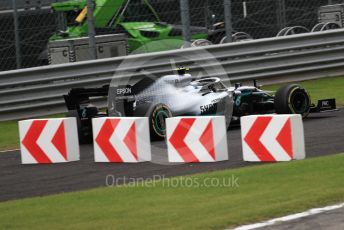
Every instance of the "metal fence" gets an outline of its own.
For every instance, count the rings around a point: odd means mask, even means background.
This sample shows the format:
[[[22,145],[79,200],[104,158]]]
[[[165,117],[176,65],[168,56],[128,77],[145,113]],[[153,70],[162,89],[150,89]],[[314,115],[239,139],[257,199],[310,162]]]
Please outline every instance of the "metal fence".
[[[16,4],[19,10],[20,9],[27,9],[25,10],[36,8],[34,9],[39,9],[50,6],[51,3],[58,2],[62,2],[66,0],[16,0]],[[13,5],[12,4],[13,0],[1,0],[0,3],[0,10],[2,11],[11,10],[13,9]]]
[[[226,34],[225,29],[220,33],[211,33],[225,28],[234,32],[244,32],[254,39],[273,37],[282,29],[289,26],[302,26],[310,30],[318,23],[318,10],[320,6],[344,2],[340,0],[187,0],[133,0],[129,1],[121,0],[92,0],[95,2],[94,17],[95,34],[124,33],[128,34],[129,42],[129,51],[132,52],[145,45],[147,41],[155,41],[151,47],[140,51],[145,52],[161,51],[180,48],[183,44],[183,32],[185,37],[185,23],[189,23],[191,40],[205,38],[213,43],[220,43]],[[88,27],[85,7],[90,0],[79,1],[77,5],[68,5],[70,9],[59,7],[60,11],[51,7],[51,3],[64,1],[58,0],[6,0],[0,2],[0,71],[45,65],[49,64],[47,49],[49,41],[66,38],[66,34],[56,32],[66,30],[66,26],[74,27],[74,38],[88,36]],[[138,22],[138,24],[125,25],[121,22]],[[172,43],[164,41],[172,39],[177,40]],[[174,25],[167,30],[163,29],[169,25]],[[140,36],[143,38],[134,40],[135,36]],[[227,24],[219,23],[227,20]],[[97,16],[95,13],[102,10]],[[188,7],[184,7],[186,2]],[[86,25],[83,29],[81,25]]]

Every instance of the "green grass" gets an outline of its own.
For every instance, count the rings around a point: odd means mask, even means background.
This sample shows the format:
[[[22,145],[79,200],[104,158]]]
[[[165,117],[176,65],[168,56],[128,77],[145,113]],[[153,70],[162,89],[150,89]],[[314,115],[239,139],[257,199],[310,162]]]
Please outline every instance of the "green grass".
[[[0,150],[7,150],[14,149],[18,148],[19,144],[19,134],[18,125],[17,121],[7,121],[5,122],[0,122],[0,131],[1,129],[0,136]]]
[[[189,177],[184,177],[184,182],[191,179],[201,184],[207,178],[215,178],[220,181],[233,176],[237,178],[239,187],[188,187],[184,186],[168,187],[166,181],[155,182],[155,186],[140,186],[134,187],[126,186],[107,188],[100,188],[86,191],[13,201],[0,203],[0,229],[160,229],[220,229],[260,221],[306,210],[310,208],[319,207],[344,201],[344,154],[335,155],[285,163],[269,164],[197,175]],[[114,166],[114,174],[116,171],[116,166]]]
[[[299,82],[303,87],[309,91],[311,98],[312,102],[316,104],[316,101],[320,99],[336,98],[337,106],[342,107],[344,106],[344,77],[334,77],[332,78],[324,78],[316,80],[314,80]],[[279,84],[277,85],[263,86],[263,89],[268,90],[277,90],[281,85]]]

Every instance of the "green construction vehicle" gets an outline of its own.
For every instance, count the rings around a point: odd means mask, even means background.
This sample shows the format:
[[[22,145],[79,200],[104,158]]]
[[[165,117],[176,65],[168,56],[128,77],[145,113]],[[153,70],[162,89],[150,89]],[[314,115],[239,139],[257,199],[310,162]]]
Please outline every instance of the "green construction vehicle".
[[[158,14],[148,0],[95,0],[94,19],[94,24],[97,35],[104,34],[124,33],[128,35],[129,52],[151,52],[178,49],[183,47],[182,26],[169,24],[161,21]],[[86,0],[75,0],[66,2],[52,3],[52,9],[59,14],[59,20],[60,30],[50,38],[50,41],[65,39],[76,38],[87,36],[88,32]],[[192,41],[203,41],[195,44],[201,45],[210,40],[209,44],[215,44],[223,42],[225,34],[224,22],[213,23],[211,28],[191,26]],[[244,33],[236,33],[237,40],[246,39],[250,37]]]

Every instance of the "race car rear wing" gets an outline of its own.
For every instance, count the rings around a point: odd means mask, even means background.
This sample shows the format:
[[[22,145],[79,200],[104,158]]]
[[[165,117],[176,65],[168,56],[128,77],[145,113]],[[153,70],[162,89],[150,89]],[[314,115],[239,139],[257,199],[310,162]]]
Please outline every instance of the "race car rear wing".
[[[65,103],[69,111],[70,110],[80,110],[80,107],[86,106],[90,104],[90,98],[97,97],[112,96],[111,100],[116,101],[125,101],[125,102],[133,100],[133,96],[139,93],[143,90],[146,89],[155,82],[155,80],[147,77],[140,79],[135,85],[119,85],[115,86],[105,85],[103,87],[95,88],[74,88],[70,90],[68,94],[64,96]]]
[[[111,87],[108,85],[104,85],[103,87],[95,88],[74,88],[69,91],[67,95],[63,95],[64,97],[66,108],[70,111],[76,110],[81,118],[91,118],[98,115],[104,115],[104,112],[99,112],[99,108],[90,103],[98,101],[104,100],[104,97],[113,102],[116,109],[118,109],[121,114],[131,114],[133,109],[134,95],[134,88],[129,85],[124,85],[115,87]],[[107,110],[106,115],[109,111]]]
[[[317,105],[313,104],[312,105],[310,111],[312,113],[327,112],[338,111],[338,109],[336,107],[336,101],[333,97],[333,99],[326,99],[318,100],[318,101]]]
[[[69,111],[70,110],[80,110],[80,106],[83,105],[87,105],[91,103],[90,98],[91,97],[103,97],[108,95],[109,85],[104,85],[103,87],[95,88],[74,88],[69,91],[67,95],[63,95],[64,97],[65,103]]]

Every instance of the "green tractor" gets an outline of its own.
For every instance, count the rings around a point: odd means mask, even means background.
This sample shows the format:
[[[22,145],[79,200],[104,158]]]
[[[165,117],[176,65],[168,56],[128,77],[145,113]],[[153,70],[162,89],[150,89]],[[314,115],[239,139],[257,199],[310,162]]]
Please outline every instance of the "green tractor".
[[[158,14],[148,0],[95,0],[94,19],[94,24],[97,35],[104,34],[126,33],[128,37],[129,52],[152,52],[169,50],[181,48],[184,44],[182,34],[182,26],[169,24],[161,21]],[[50,42],[63,39],[78,38],[87,36],[88,32],[86,0],[74,0],[65,2],[53,3],[52,8],[59,16],[59,24],[60,30],[50,38]],[[222,43],[225,38],[225,30],[223,22],[213,23],[211,28],[191,26],[191,35],[192,41],[197,41],[193,44],[196,46]],[[244,33],[234,33],[234,40],[250,39],[250,36]]]

